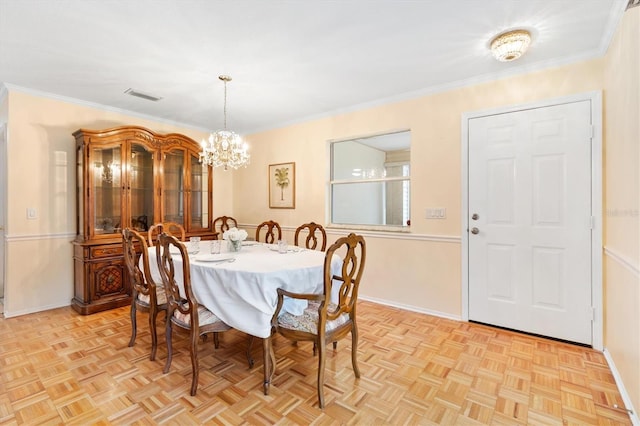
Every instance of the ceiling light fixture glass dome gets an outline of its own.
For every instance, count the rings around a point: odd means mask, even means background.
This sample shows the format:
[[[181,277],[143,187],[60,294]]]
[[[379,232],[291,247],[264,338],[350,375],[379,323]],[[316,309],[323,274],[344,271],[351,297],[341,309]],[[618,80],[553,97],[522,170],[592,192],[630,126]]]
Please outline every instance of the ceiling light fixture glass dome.
[[[503,33],[495,37],[491,42],[490,47],[493,54],[496,59],[502,62],[508,62],[519,58],[525,53],[531,42],[531,35],[528,30],[519,29]]]

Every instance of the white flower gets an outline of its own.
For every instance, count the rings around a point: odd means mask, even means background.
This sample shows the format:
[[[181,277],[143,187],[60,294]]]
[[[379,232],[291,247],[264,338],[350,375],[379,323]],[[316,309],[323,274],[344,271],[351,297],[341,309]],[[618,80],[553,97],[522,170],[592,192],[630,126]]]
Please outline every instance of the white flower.
[[[241,241],[245,240],[248,236],[247,232],[246,231],[242,229],[238,229],[235,227],[233,227],[223,233],[223,239],[226,240],[237,241]]]

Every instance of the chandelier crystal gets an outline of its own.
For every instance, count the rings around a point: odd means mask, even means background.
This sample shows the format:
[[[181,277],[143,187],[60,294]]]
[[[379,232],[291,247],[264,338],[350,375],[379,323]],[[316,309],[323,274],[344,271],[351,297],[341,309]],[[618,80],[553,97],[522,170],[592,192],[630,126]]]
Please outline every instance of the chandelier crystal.
[[[246,167],[249,163],[250,157],[247,144],[243,142],[240,136],[234,132],[227,130],[227,115],[226,111],[227,97],[227,82],[232,80],[230,76],[222,75],[218,78],[224,82],[224,130],[219,130],[209,136],[208,140],[202,140],[201,144],[203,149],[199,157],[201,163],[217,167],[224,167],[224,171],[230,168],[237,169],[240,167]]]
[[[493,54],[496,59],[502,62],[512,61],[522,56],[527,49],[531,41],[531,36],[528,31],[519,29],[507,32],[500,35],[493,39],[490,46]]]

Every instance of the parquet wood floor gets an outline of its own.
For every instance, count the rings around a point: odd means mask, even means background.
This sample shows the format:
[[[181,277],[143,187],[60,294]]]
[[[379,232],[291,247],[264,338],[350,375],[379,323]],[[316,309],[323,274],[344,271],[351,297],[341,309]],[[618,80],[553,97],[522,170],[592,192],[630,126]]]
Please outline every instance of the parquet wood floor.
[[[402,425],[407,424],[482,425],[578,425],[631,424],[625,412],[611,407],[624,405],[602,353],[590,349],[478,325],[439,318],[360,301],[359,306],[360,343],[358,352],[362,378],[356,381],[350,363],[350,339],[341,340],[336,351],[328,349],[324,410],[318,409],[315,385],[317,358],[313,357],[311,344],[299,343],[297,347],[281,337],[275,339],[277,366],[269,397],[262,394],[262,345],[254,345],[255,367],[248,369],[245,354],[248,336],[235,330],[222,334],[220,349],[214,349],[212,338],[200,343],[200,378],[197,396],[190,397],[190,362],[184,334],[173,339],[176,346],[171,373],[162,374],[166,353],[164,334],[160,334],[157,361],[149,361],[150,337],[145,327],[146,317],[140,316],[138,338],[134,348],[127,347],[130,334],[129,307],[87,316],[78,315],[70,308],[62,308],[0,321],[0,425],[40,424],[99,425],[293,424]]]

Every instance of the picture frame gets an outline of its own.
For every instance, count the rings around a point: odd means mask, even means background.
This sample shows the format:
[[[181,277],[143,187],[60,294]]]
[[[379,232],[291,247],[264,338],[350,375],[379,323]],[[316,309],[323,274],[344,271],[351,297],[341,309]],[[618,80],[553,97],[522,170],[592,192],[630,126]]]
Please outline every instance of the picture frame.
[[[269,164],[268,169],[269,195],[269,208],[295,209],[295,162],[286,162],[288,163]]]

